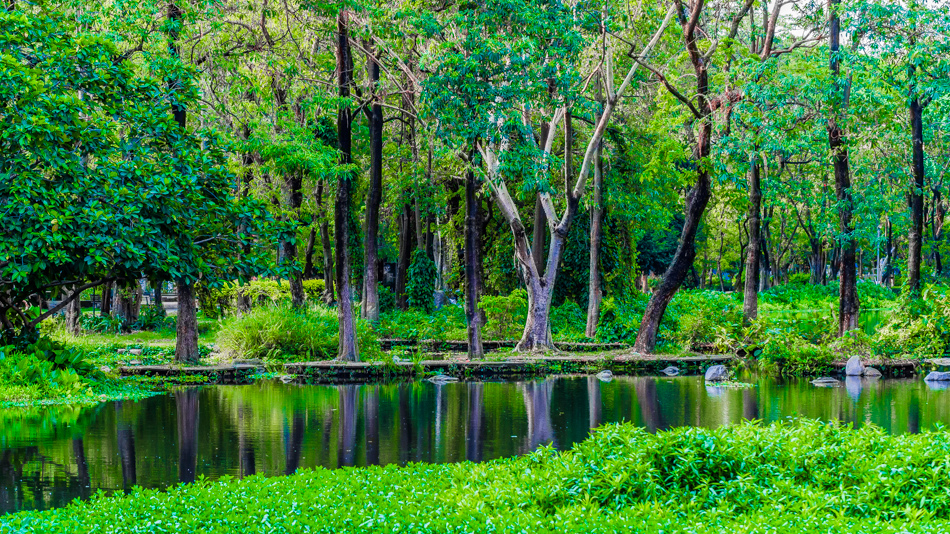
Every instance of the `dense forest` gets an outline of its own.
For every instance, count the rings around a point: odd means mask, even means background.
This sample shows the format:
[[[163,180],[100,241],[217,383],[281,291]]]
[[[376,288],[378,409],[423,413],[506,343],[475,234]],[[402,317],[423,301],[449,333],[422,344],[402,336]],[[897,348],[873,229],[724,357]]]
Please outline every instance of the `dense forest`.
[[[7,341],[34,339],[41,323],[63,313],[68,331],[81,331],[81,295],[95,293],[103,314],[131,324],[140,319],[143,288],[174,287],[178,297],[176,359],[199,359],[198,316],[242,315],[278,292],[293,310],[335,309],[339,360],[360,360],[360,338],[395,310],[418,310],[430,314],[458,304],[470,358],[483,357],[482,339],[514,335],[518,351],[551,350],[557,333],[573,329],[572,339],[627,342],[642,354],[657,351],[668,310],[680,290],[720,292],[741,305],[735,330],[756,323],[761,295],[774,287],[829,288],[820,295],[836,297],[834,336],[859,329],[864,285],[900,290],[912,301],[930,288],[943,299],[949,246],[944,234],[950,167],[950,19],[942,2],[755,0],[704,2],[553,2],[545,0],[494,0],[472,3],[204,1],[112,2],[8,0],[1,15],[0,146],[0,318]],[[620,315],[632,325],[602,333],[604,317]]]

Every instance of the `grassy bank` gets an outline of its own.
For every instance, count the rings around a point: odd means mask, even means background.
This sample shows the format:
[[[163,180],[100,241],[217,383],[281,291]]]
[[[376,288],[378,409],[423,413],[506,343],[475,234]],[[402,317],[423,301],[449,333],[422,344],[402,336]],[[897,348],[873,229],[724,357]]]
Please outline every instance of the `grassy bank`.
[[[874,426],[855,430],[812,420],[762,426],[753,423],[717,429],[681,428],[653,435],[631,425],[608,425],[570,451],[558,453],[546,448],[525,457],[475,464],[434,465],[308,470],[286,477],[253,476],[243,480],[205,481],[164,491],[142,490],[116,497],[96,496],[92,501],[42,513],[27,512],[0,518],[1,533],[144,532],[616,532],[833,532],[940,532],[950,528],[950,471],[945,466],[950,453],[950,435],[942,432],[890,437]]]

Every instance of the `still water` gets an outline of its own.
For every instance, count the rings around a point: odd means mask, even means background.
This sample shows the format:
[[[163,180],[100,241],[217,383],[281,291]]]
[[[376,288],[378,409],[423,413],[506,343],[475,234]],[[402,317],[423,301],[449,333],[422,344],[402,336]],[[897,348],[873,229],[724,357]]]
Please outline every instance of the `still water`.
[[[85,408],[44,407],[0,410],[0,513],[62,506],[75,498],[86,498],[96,490],[126,490],[134,486],[159,488],[204,477],[288,474],[305,467],[335,467],[394,463],[480,461],[526,453],[545,443],[564,449],[588,436],[589,429],[608,422],[629,421],[653,431],[684,425],[712,427],[748,419],[771,421],[797,415],[861,424],[874,423],[893,433],[917,432],[950,421],[950,391],[932,390],[920,379],[855,380],[837,388],[817,388],[804,380],[782,381],[748,378],[756,386],[748,389],[707,388],[700,377],[616,377],[608,383],[592,377],[557,377],[521,382],[465,382],[440,385],[422,382],[375,385],[296,385],[267,380],[246,386],[210,386],[186,389],[140,401],[107,403]]]

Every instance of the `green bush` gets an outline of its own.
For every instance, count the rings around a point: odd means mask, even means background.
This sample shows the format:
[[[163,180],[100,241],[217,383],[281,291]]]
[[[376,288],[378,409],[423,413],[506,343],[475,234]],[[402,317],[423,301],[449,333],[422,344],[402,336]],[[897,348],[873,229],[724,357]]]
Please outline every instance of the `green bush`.
[[[712,429],[684,427],[652,434],[631,424],[607,425],[569,451],[558,452],[546,447],[525,456],[482,463],[434,464],[338,469],[304,469],[293,475],[267,478],[261,475],[212,482],[204,479],[164,491],[136,488],[130,493],[97,494],[90,502],[77,501],[64,508],[43,512],[23,512],[3,517],[0,532],[59,534],[78,532],[357,532],[361,533],[528,532],[605,533],[625,532],[678,533],[811,533],[946,532],[950,524],[950,471],[944,467],[950,452],[950,435],[943,431],[895,437],[870,424],[857,429],[817,421],[799,420],[764,426],[754,423]]]
[[[578,342],[589,341],[586,335],[586,310],[581,309],[580,305],[569,299],[564,301],[561,305],[552,309],[550,318],[552,334],[555,341],[574,341]]]
[[[339,335],[338,331],[337,310],[314,304],[300,311],[285,304],[278,305],[258,307],[240,317],[232,317],[223,322],[216,338],[217,344],[227,356],[234,358],[261,358],[280,361],[297,360],[323,360],[335,358],[337,354]],[[380,356],[379,342],[369,324],[358,318],[356,323],[358,344],[362,359],[370,361]]]
[[[380,337],[386,339],[426,340],[445,341],[451,340],[458,341],[466,339],[465,317],[462,308],[458,306],[446,306],[429,314],[418,310],[411,309],[403,311],[395,310],[381,314],[380,321],[375,327]]]
[[[413,253],[407,279],[407,301],[409,306],[428,312],[432,311],[434,307],[434,294],[437,275],[437,268],[435,264],[422,249],[416,249]]]
[[[906,292],[901,295],[899,308],[875,334],[873,340],[874,349],[878,354],[891,357],[904,356],[922,357],[927,356],[942,356],[950,352],[950,285],[928,285],[923,289],[919,298],[915,298]]]
[[[517,289],[507,296],[485,296],[480,299],[479,304],[480,309],[484,311],[486,318],[486,323],[483,330],[483,335],[486,339],[499,340],[510,340],[520,338],[526,321],[528,306],[528,298],[527,291],[523,289]]]

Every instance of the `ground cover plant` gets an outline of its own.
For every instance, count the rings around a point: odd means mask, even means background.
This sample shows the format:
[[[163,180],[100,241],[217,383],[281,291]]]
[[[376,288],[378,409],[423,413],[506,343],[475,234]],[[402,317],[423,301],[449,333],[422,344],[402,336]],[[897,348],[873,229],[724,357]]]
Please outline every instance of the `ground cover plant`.
[[[164,491],[134,489],[129,495],[100,496],[58,510],[20,513],[0,518],[0,533],[130,532],[616,532],[830,532],[941,532],[950,527],[950,474],[945,465],[950,452],[950,440],[943,430],[894,437],[871,425],[857,429],[810,420],[790,421],[763,426],[755,422],[715,429],[681,428],[652,434],[628,424],[606,425],[569,451],[557,452],[547,447],[526,456],[477,464],[472,463],[305,470],[286,477],[206,480]]]

